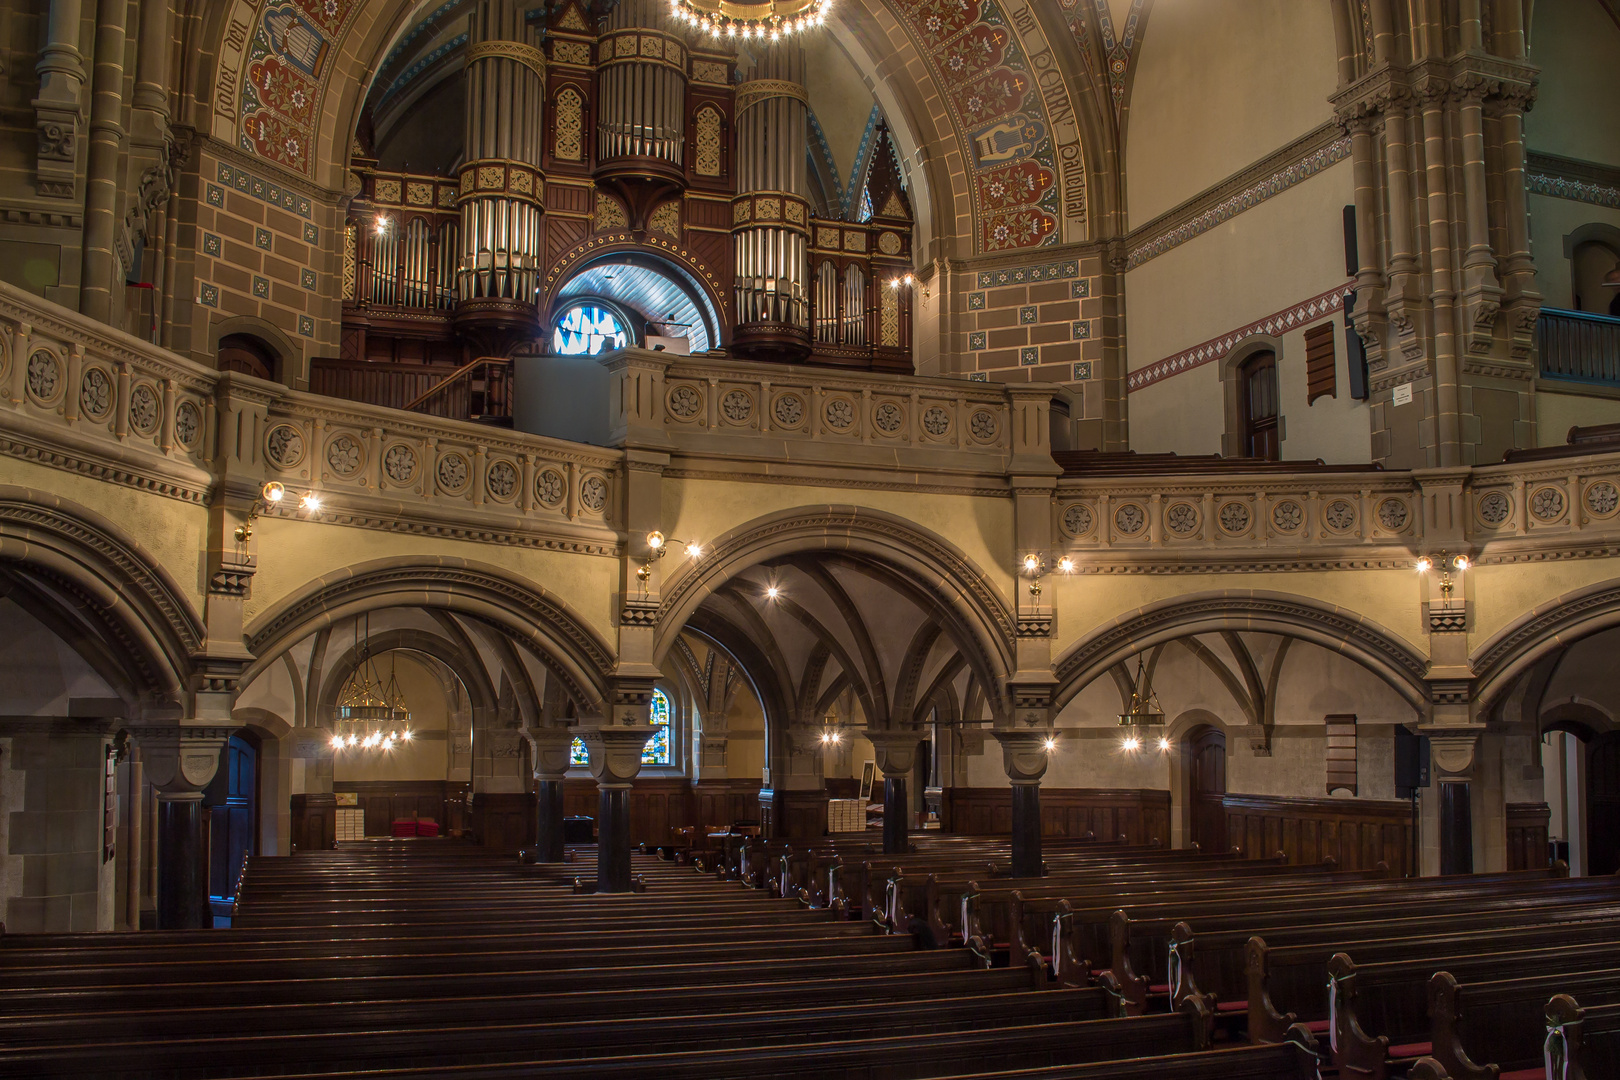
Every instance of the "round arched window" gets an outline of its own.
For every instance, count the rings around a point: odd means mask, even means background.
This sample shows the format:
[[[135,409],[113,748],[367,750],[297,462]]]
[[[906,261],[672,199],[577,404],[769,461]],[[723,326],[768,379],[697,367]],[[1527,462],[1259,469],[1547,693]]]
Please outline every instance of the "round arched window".
[[[553,353],[564,356],[595,355],[605,351],[623,348],[628,344],[628,333],[613,310],[599,304],[586,302],[568,307],[556,321],[553,336]]]

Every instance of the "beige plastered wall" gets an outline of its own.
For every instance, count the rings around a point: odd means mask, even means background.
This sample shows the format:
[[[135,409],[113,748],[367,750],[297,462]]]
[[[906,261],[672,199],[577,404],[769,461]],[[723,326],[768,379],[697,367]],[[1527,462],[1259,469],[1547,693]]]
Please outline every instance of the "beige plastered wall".
[[[1466,596],[1470,604],[1469,644],[1471,653],[1498,632],[1535,608],[1571,591],[1599,583],[1620,580],[1620,558],[1593,558],[1513,564],[1478,565],[1467,572]]]
[[[1530,43],[1530,60],[1541,69],[1536,105],[1526,118],[1527,145],[1532,150],[1610,165],[1620,165],[1620,73],[1620,28],[1598,0],[1544,0],[1534,5]]]
[[[0,459],[0,484],[23,486],[94,511],[112,523],[120,536],[136,541],[170,578],[201,617],[205,599],[207,511],[205,507],[56,469],[44,467],[8,456]]]
[[[1342,209],[1354,199],[1351,162],[1342,161],[1145,263],[1126,275],[1127,366],[1133,372],[1345,284]],[[1323,320],[1311,318],[1285,333],[1278,374],[1284,423],[1283,457],[1345,463],[1368,462],[1370,445],[1366,404],[1350,398],[1341,313],[1328,313],[1339,329],[1335,348],[1337,397],[1323,397],[1307,408],[1304,329]],[[1140,452],[1219,453],[1224,426],[1222,364],[1219,358],[1130,393],[1128,398],[1131,448]]]
[[[1136,228],[1333,118],[1328,98],[1337,88],[1336,48],[1329,4],[1293,0],[1156,0],[1142,45],[1132,88],[1125,156],[1125,183],[1130,227]]]
[[[258,567],[244,621],[249,625],[275,603],[305,589],[322,576],[381,559],[430,565],[440,558],[456,558],[497,567],[518,578],[529,581],[565,603],[584,622],[610,643],[617,639],[613,606],[618,587],[618,562],[612,558],[348,527],[315,520],[267,518],[257,525]]]
[[[666,534],[688,543],[695,542],[708,546],[725,533],[755,520],[798,508],[809,511],[832,505],[854,505],[897,516],[948,541],[1001,589],[1005,599],[1013,596],[1012,553],[1013,512],[1011,499],[1001,496],[972,496],[803,485],[769,480],[761,482],[729,480],[669,478],[663,483],[662,508]],[[666,582],[673,570],[665,568]]]
[[[1421,620],[1419,584],[1414,573],[1405,570],[1335,570],[1297,573],[1101,574],[1051,575],[1047,579],[1056,613],[1052,654],[1059,659],[1079,641],[1112,620],[1158,601],[1200,593],[1233,590],[1250,590],[1288,594],[1350,611],[1370,620],[1423,655],[1428,651]],[[1076,559],[1084,566],[1085,554],[1080,553]]]

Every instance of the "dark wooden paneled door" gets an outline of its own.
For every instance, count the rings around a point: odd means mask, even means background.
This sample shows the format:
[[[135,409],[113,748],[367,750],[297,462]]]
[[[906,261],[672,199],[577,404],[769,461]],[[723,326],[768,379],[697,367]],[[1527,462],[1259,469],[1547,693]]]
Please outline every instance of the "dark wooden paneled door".
[[[1610,875],[1620,871],[1620,732],[1611,732],[1594,739],[1587,748],[1587,874],[1592,875]]]
[[[1228,845],[1225,812],[1222,799],[1226,792],[1226,738],[1223,732],[1210,728],[1205,728],[1193,735],[1190,745],[1191,763],[1189,788],[1192,800],[1192,837],[1202,851],[1215,853],[1227,851]]]
[[[1269,460],[1280,460],[1279,398],[1275,355],[1268,351],[1255,354],[1242,365],[1241,372],[1244,442],[1244,455]]]
[[[228,921],[234,909],[237,882],[244,858],[256,851],[257,813],[257,753],[254,745],[239,734],[231,737],[222,752],[220,766],[204,797],[210,816],[208,835],[209,847],[209,895],[214,917]]]

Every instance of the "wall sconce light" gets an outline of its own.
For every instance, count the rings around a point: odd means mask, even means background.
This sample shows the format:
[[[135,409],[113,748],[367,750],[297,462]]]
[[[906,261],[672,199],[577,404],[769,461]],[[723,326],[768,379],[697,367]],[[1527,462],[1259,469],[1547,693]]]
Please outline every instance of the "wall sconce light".
[[[825,747],[832,747],[841,745],[843,738],[841,726],[836,716],[828,713],[824,721],[824,728],[820,738],[821,744]]]
[[[1032,552],[1025,555],[1020,564],[1020,572],[1030,579],[1029,592],[1032,598],[1038,599],[1042,591],[1040,579],[1052,570],[1043,554]],[[1072,558],[1066,555],[1057,560],[1055,570],[1066,575],[1074,573],[1076,568]]]
[[[702,556],[703,552],[701,545],[695,542],[686,543],[682,541],[666,537],[662,532],[655,530],[648,533],[646,539],[647,546],[651,554],[643,560],[636,572],[636,576],[644,585],[650,576],[651,566],[666,555],[671,544],[684,544],[685,551],[689,558],[696,560]]]
[[[1438,557],[1420,556],[1414,565],[1417,572],[1423,574],[1438,567],[1442,575],[1440,585],[1443,597],[1449,600],[1454,587],[1452,572],[1462,573],[1471,566],[1471,559],[1465,554],[1452,555],[1443,551]]]
[[[290,494],[284,484],[276,481],[270,481],[263,485],[259,496],[249,509],[246,520],[233,531],[237,544],[246,544],[253,535],[253,522],[259,517],[262,510],[272,509],[282,504]],[[299,508],[311,514],[319,512],[321,504],[320,496],[312,490],[303,493],[299,498]]]
[[[378,237],[386,236],[390,227],[390,219],[384,215],[380,215],[376,218],[375,227],[375,231]]]

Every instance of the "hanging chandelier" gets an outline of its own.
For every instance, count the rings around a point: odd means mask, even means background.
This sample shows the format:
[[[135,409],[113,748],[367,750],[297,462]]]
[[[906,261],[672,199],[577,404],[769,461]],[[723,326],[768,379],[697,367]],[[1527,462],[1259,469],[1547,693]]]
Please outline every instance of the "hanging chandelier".
[[[1126,710],[1118,715],[1118,726],[1128,729],[1124,741],[1124,749],[1135,750],[1140,748],[1149,729],[1157,727],[1162,731],[1158,739],[1158,747],[1161,751],[1169,748],[1168,739],[1162,735],[1165,715],[1154,691],[1149,684],[1142,657],[1138,656],[1138,672],[1133,683],[1130,703]]]
[[[369,647],[369,616],[367,614],[356,667],[340,690],[334,712],[334,731],[331,744],[335,750],[390,750],[412,740],[413,734],[409,727],[411,715],[399,686],[392,655],[388,680],[383,681]]]
[[[674,17],[713,36],[732,38],[778,40],[782,37],[822,26],[830,6],[830,0],[760,0],[756,3],[745,0],[670,0]]]

